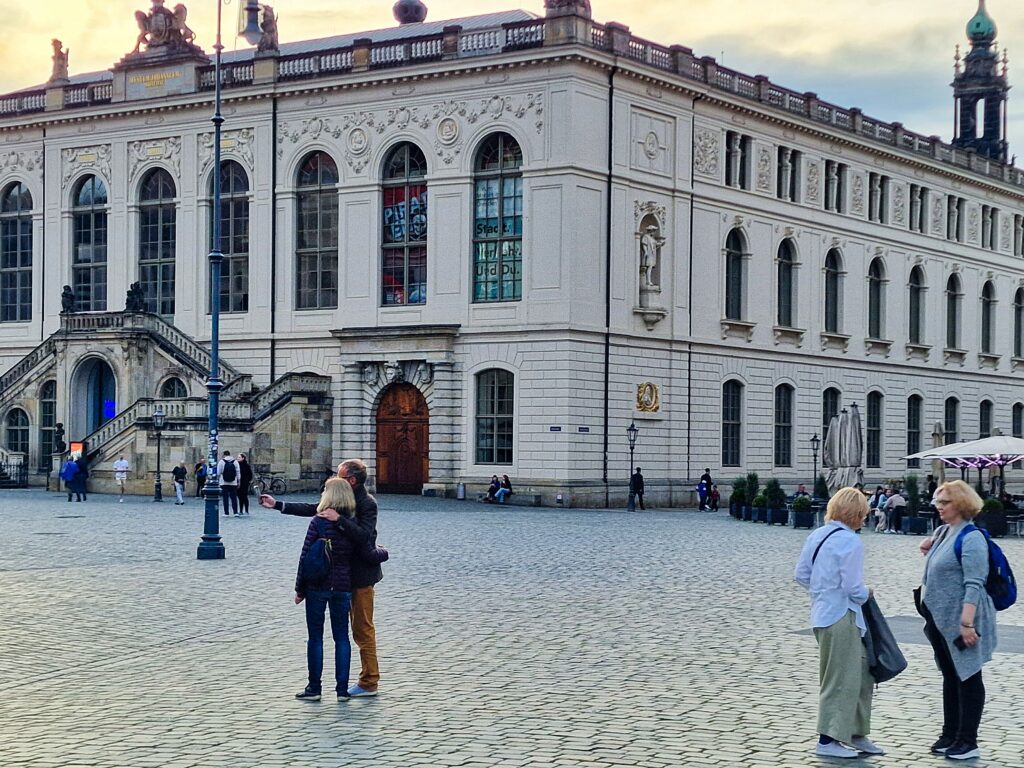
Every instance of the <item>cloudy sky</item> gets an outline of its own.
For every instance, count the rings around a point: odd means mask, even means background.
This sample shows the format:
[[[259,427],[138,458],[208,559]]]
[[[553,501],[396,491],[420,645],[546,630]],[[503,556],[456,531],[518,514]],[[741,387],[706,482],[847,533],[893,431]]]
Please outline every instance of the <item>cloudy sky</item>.
[[[977,9],[977,0],[666,0],[591,0],[596,20],[626,23],[636,34],[663,44],[682,44],[749,74],[764,74],[780,84],[801,91],[816,91],[821,98],[846,107],[859,106],[867,115],[904,123],[909,130],[950,138],[952,120],[951,76],[954,44],[965,44],[965,24]],[[133,11],[146,8],[149,0],[38,0],[38,4],[17,0],[0,0],[0,12],[8,30],[0,70],[0,92],[39,84],[50,75],[50,38],[57,37],[70,47],[72,73],[106,69],[132,48],[137,31]],[[276,0],[283,42],[393,26],[390,0]],[[999,41],[1011,56],[1010,80],[1024,83],[1024,4],[1007,0],[988,0],[987,4],[1000,29]],[[543,0],[427,0],[432,21],[465,15],[467,6],[477,14],[517,7],[543,14]],[[187,0],[190,26],[198,33],[197,42],[209,51],[214,35],[216,0]],[[1017,149],[1024,158],[1024,96],[1011,97],[1010,126],[1011,152]],[[225,6],[226,30],[232,26],[240,0],[232,0]]]

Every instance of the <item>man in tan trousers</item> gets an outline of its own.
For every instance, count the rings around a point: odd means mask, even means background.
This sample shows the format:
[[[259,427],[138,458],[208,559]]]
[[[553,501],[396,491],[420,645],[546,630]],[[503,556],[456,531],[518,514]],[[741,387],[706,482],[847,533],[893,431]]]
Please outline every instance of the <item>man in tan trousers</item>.
[[[352,596],[350,616],[353,638],[360,651],[361,671],[358,683],[348,688],[351,697],[377,696],[380,675],[376,649],[375,627],[373,622],[374,604],[374,587],[382,578],[382,569],[378,563],[370,563],[354,558],[351,565]],[[376,547],[376,526],[378,511],[376,499],[366,491],[367,466],[357,459],[342,461],[338,469],[338,477],[347,480],[353,489],[356,503],[355,518],[341,517],[335,510],[325,510],[321,515],[337,524],[350,536],[360,549]],[[260,504],[269,509],[276,509],[284,514],[306,517],[317,515],[317,504],[281,502],[266,494],[260,497]]]

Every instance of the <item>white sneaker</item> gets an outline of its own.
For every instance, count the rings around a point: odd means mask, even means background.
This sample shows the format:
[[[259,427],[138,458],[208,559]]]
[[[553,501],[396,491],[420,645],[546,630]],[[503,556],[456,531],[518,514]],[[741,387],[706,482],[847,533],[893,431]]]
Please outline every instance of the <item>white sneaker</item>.
[[[861,755],[857,750],[849,748],[837,741],[826,744],[817,743],[815,751],[818,756],[826,757],[850,759],[856,759]]]
[[[885,755],[885,750],[873,743],[866,736],[854,736],[849,745],[859,752],[870,755]]]

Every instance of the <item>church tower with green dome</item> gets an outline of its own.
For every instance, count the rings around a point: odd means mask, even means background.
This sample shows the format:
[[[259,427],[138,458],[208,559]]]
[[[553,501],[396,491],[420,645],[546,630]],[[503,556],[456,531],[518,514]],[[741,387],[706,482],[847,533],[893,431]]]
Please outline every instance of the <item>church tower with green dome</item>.
[[[955,103],[955,131],[953,145],[959,148],[975,150],[979,155],[1003,162],[1007,160],[1006,122],[1008,86],[1006,75],[1007,59],[1005,51],[1001,62],[995,44],[998,28],[986,9],[985,0],[980,0],[977,12],[968,22],[966,29],[971,48],[961,64],[958,46],[953,86]]]

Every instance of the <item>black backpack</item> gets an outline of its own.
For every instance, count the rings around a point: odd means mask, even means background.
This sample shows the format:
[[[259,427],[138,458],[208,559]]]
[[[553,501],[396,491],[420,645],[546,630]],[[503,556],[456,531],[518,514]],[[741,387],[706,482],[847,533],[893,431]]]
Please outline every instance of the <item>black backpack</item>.
[[[222,474],[222,479],[226,482],[230,483],[235,481],[237,477],[237,469],[234,460],[228,460],[224,461],[224,468]]]

